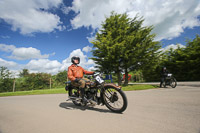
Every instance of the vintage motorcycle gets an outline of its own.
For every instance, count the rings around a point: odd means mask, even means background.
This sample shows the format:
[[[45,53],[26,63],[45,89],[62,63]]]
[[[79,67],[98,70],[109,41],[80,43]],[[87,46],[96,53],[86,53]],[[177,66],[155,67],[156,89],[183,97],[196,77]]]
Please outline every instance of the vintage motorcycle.
[[[177,86],[177,82],[175,78],[174,78],[172,74],[167,74],[167,78],[166,76],[164,83],[163,81],[162,87],[166,88],[164,87],[168,86],[172,86],[170,87],[175,88]]]
[[[79,87],[76,87],[72,86],[71,81],[67,82],[66,81],[66,86],[65,88],[67,92],[68,90],[69,99],[66,101],[71,100],[75,105],[79,106],[93,106],[103,104],[101,105],[106,105],[106,107],[112,111],[117,113],[121,113],[126,110],[128,103],[127,98],[125,94],[122,90],[121,87],[116,85],[112,83],[105,83],[105,82],[102,77],[102,74],[96,74],[92,76],[93,78],[93,79],[86,82],[85,92],[85,96],[87,100],[87,101],[86,105],[82,105],[84,104],[81,102],[82,99],[80,95],[80,91]]]

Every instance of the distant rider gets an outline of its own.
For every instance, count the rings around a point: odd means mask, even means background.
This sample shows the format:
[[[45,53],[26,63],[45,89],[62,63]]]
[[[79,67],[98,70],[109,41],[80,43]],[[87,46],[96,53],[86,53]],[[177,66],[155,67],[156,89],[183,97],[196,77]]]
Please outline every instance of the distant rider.
[[[161,89],[162,85],[166,78],[169,72],[167,71],[166,67],[163,67],[160,73],[161,77],[160,87]]]
[[[71,58],[71,62],[73,63],[72,65],[68,67],[68,76],[69,80],[73,81],[72,82],[72,85],[80,88],[81,92],[82,102],[85,104],[87,101],[88,100],[84,97],[85,93],[85,88],[86,82],[88,79],[83,78],[84,74],[89,75],[91,75],[95,73],[96,72],[88,71],[85,70],[80,66],[77,65],[80,63],[80,58],[77,56],[75,56]]]

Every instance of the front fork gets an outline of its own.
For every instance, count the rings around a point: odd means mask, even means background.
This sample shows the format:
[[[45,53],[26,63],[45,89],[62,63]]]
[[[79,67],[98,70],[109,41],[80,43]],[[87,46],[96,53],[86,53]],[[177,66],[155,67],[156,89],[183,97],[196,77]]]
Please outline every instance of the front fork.
[[[105,93],[106,88],[115,88],[117,90],[121,90],[121,87],[119,86],[114,85],[116,84],[105,84],[105,86],[102,86],[100,90],[102,90],[100,92],[100,96],[101,102],[104,106],[105,102],[103,97],[104,91]]]

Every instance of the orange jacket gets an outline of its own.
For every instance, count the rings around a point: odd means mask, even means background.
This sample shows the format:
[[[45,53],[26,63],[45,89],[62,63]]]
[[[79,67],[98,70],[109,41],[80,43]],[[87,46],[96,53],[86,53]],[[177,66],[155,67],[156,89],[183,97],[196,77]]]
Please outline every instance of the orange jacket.
[[[73,64],[69,67],[68,68],[68,76],[69,80],[73,81],[77,78],[83,78],[84,73],[85,74],[90,75],[95,73],[93,72],[84,70],[81,66],[77,66]]]

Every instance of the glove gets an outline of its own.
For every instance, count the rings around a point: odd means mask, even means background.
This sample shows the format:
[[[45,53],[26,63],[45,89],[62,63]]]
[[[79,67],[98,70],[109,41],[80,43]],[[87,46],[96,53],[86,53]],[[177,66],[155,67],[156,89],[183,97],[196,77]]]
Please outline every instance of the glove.
[[[80,80],[79,78],[76,78],[74,81],[78,83]]]

